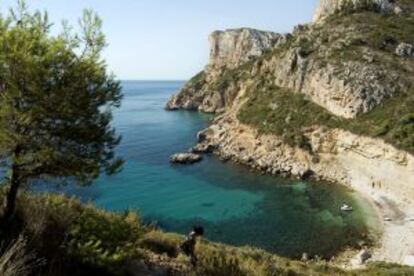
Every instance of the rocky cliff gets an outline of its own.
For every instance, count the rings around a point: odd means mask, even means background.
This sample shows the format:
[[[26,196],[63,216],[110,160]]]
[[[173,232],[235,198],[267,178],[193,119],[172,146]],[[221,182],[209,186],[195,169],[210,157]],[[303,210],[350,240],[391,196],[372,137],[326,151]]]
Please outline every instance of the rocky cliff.
[[[170,110],[183,109],[204,111],[205,112],[218,112],[231,103],[234,97],[237,93],[237,87],[231,87],[227,89],[223,85],[223,79],[229,70],[233,70],[242,65],[247,63],[255,58],[259,57],[268,50],[286,43],[288,36],[271,32],[262,31],[246,28],[232,29],[224,31],[216,31],[211,34],[209,38],[210,44],[210,55],[209,62],[204,71],[200,73],[187,83],[185,87],[167,103],[166,108]],[[225,92],[224,90],[230,90]]]
[[[188,82],[182,90],[169,101],[166,109],[189,109],[217,113],[216,119],[208,129],[200,133],[198,150],[216,153],[224,160],[239,162],[266,173],[303,178],[312,177],[338,182],[350,186],[376,200],[378,206],[388,206],[393,214],[393,219],[403,226],[405,239],[402,247],[395,249],[393,239],[385,240],[380,259],[401,262],[414,246],[414,227],[405,225],[404,218],[414,212],[414,74],[414,25],[413,2],[405,0],[339,0],[335,1],[321,0],[315,15],[315,23],[297,26],[291,34],[283,35],[272,34],[249,30],[244,34],[234,35],[232,31],[213,34],[210,63],[205,70]],[[399,253],[393,257],[393,250]]]
[[[221,67],[234,68],[239,66],[253,58],[260,56],[268,49],[279,43],[284,36],[276,33],[262,31],[246,28],[240,29],[232,29],[224,31],[216,31],[211,34],[209,38],[210,44],[210,58],[208,66],[212,69]]]
[[[230,30],[223,32],[214,32],[211,36],[211,53],[210,62],[206,69],[190,81],[167,105],[167,109],[188,109],[209,112],[220,112],[227,106],[232,105],[234,99],[241,87],[248,86],[261,80],[305,94],[314,102],[322,106],[335,115],[347,118],[354,118],[360,114],[367,113],[398,92],[407,90],[412,78],[408,73],[412,65],[401,62],[404,71],[396,64],[394,55],[399,43],[407,43],[410,38],[409,29],[399,33],[392,24],[412,24],[406,16],[392,20],[402,22],[392,22],[381,30],[381,12],[389,9],[390,6],[397,7],[394,2],[374,1],[382,9],[369,12],[361,8],[370,17],[365,17],[356,10],[354,16],[328,17],[343,6],[344,1],[322,1],[315,16],[316,20],[328,22],[311,25],[298,26],[292,34],[282,35],[248,29]],[[355,1],[351,3],[366,3],[366,1]]]
[[[317,9],[314,15],[314,22],[319,22],[328,17],[334,14],[345,10],[349,11],[361,9],[371,9],[379,11],[383,13],[390,13],[392,12],[399,13],[403,10],[396,4],[394,0],[321,0]]]

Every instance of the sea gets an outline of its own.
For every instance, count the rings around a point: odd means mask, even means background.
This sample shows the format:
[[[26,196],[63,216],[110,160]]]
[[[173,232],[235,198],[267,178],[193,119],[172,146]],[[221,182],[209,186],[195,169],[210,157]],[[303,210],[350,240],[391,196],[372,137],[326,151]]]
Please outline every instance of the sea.
[[[239,165],[222,162],[212,155],[207,155],[201,163],[188,166],[169,164],[169,156],[175,153],[186,151],[195,144],[197,132],[209,125],[212,115],[187,111],[166,112],[164,107],[168,99],[184,85],[184,81],[122,81],[124,98],[122,106],[114,112],[114,124],[117,130],[122,136],[122,141],[118,148],[118,155],[125,159],[124,169],[115,176],[102,176],[89,187],[68,186],[48,188],[48,192],[61,193],[79,197],[83,202],[91,202],[97,206],[111,211],[122,212],[126,210],[137,210],[145,223],[153,224],[164,230],[185,234],[189,232],[193,226],[199,225],[205,227],[205,238],[213,241],[239,246],[253,246],[288,257],[299,257],[305,252],[312,256],[332,256],[349,246],[354,246],[369,241],[371,233],[370,217],[374,215],[374,210],[354,192],[342,186],[333,183],[291,180],[259,174]],[[345,213],[340,211],[340,206],[345,202],[354,207],[354,212]]]

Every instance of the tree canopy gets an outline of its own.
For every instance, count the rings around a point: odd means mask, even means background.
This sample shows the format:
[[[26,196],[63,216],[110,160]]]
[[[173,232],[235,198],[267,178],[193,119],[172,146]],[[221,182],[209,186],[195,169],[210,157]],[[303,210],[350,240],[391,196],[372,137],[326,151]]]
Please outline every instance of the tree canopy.
[[[75,32],[73,28],[64,21],[61,33],[52,36],[48,13],[30,12],[23,1],[19,1],[18,7],[5,16],[0,16],[0,153],[3,167],[8,171],[7,182],[11,185],[9,196],[14,185],[16,189],[33,179],[47,178],[73,180],[80,184],[88,184],[101,173],[113,174],[121,168],[123,161],[115,156],[115,147],[120,143],[120,138],[111,124],[113,108],[119,107],[122,97],[120,84],[108,70],[101,53],[106,45],[104,36],[101,30],[102,23],[98,16],[87,9],[79,21],[79,31]]]

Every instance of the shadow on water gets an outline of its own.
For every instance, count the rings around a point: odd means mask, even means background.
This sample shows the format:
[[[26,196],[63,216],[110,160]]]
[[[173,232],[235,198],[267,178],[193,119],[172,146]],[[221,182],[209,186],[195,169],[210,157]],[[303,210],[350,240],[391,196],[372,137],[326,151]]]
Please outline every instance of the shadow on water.
[[[123,82],[125,96],[123,106],[115,115],[115,125],[124,138],[117,152],[127,160],[124,170],[118,175],[111,177],[101,177],[89,188],[80,188],[69,186],[51,190],[78,196],[85,201],[91,200],[98,206],[110,210],[121,211],[127,209],[137,209],[147,222],[157,221],[164,230],[187,233],[193,225],[202,224],[206,229],[206,238],[235,245],[247,245],[256,246],[285,256],[296,257],[305,252],[314,255],[330,256],[347,246],[367,239],[368,227],[365,221],[366,207],[361,205],[352,192],[341,186],[325,183],[293,181],[252,173],[243,167],[228,163],[223,163],[208,155],[203,162],[192,166],[177,166],[169,164],[168,159],[171,154],[184,151],[191,147],[195,142],[196,133],[208,125],[208,120],[211,116],[193,112],[167,112],[162,109],[168,98],[182,86],[183,82]],[[344,202],[354,205],[355,211],[349,214],[340,213],[339,207]],[[39,186],[36,190],[44,190],[47,188]]]

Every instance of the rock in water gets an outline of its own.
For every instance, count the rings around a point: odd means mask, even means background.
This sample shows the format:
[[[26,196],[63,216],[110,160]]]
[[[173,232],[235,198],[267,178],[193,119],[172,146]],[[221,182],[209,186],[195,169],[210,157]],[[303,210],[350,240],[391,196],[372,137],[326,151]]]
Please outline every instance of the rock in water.
[[[201,161],[202,160],[202,156],[192,153],[177,153],[179,154],[175,154],[170,157],[170,161],[171,163],[182,164],[193,164]]]

